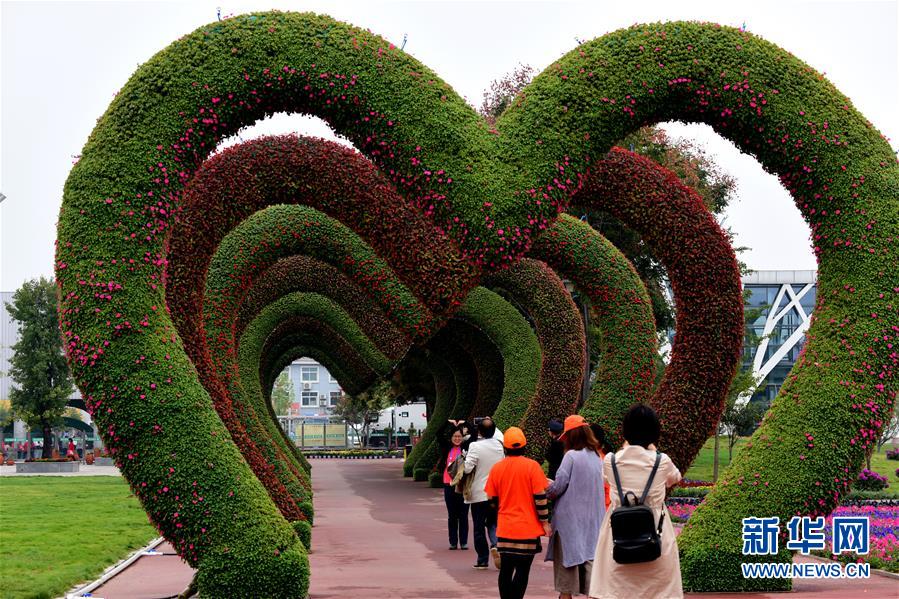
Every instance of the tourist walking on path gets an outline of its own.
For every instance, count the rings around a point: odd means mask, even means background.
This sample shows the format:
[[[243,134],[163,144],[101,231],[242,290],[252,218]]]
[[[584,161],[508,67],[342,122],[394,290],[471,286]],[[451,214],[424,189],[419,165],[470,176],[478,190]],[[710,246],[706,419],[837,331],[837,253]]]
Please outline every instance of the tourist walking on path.
[[[462,428],[454,422],[450,421],[439,436],[441,447],[441,458],[438,464],[438,471],[442,472],[445,504],[447,511],[449,546],[450,550],[462,549],[467,551],[468,535],[468,515],[469,507],[464,501],[462,495],[456,492],[449,471],[449,467],[455,460],[460,459],[464,460],[463,449],[464,436]]]
[[[493,556],[495,567],[500,568],[500,558],[497,547],[496,523],[495,517],[491,517],[490,508],[485,490],[488,476],[493,467],[505,457],[502,442],[502,434],[497,430],[492,418],[486,417],[477,424],[478,440],[470,444],[465,460],[464,472],[471,477],[469,496],[465,498],[465,503],[470,504],[473,527],[474,546],[477,553],[476,569],[487,569],[490,556]]]
[[[597,441],[599,448],[599,456],[601,460],[604,460],[606,454],[613,452],[613,449],[607,440],[604,429],[599,425],[594,423],[590,423],[589,426],[593,434]],[[604,478],[604,483],[603,487],[604,491],[604,506],[606,511],[609,511],[610,501],[610,489],[609,480]]]
[[[506,457],[492,468],[486,483],[486,493],[497,512],[497,546],[501,556],[501,565],[498,580],[500,599],[522,599],[526,591],[534,555],[541,551],[540,537],[549,535],[551,531],[548,519],[548,510],[545,490],[549,483],[539,463],[524,456],[526,448],[526,437],[519,427],[511,427],[505,432],[503,443]]]
[[[661,556],[650,562],[623,564],[617,563],[613,557],[613,541],[610,523],[612,513],[604,519],[597,544],[590,581],[589,596],[596,599],[634,599],[640,597],[651,597],[655,599],[683,598],[678,552],[674,530],[664,502],[666,490],[681,480],[681,474],[667,455],[659,454],[660,458],[657,470],[647,494],[645,504],[652,509],[656,525],[662,517],[661,544]],[[655,464],[657,453],[656,445],[660,434],[659,419],[651,407],[638,405],[631,408],[625,416],[621,427],[626,442],[618,452],[605,455],[603,476],[610,481],[612,511],[622,504],[612,469],[612,457],[614,456],[623,494],[633,493],[639,498],[643,492]]]
[[[544,457],[548,464],[547,477],[553,480],[564,456],[564,445],[560,438],[564,428],[563,423],[557,419],[551,419],[548,424],[548,429],[551,440],[547,447],[546,452]]]
[[[560,599],[568,599],[577,594],[587,594],[592,564],[598,540],[601,523],[605,515],[605,507],[603,477],[603,463],[599,455],[599,444],[588,424],[582,416],[572,415],[565,419],[563,432],[561,438],[565,447],[565,453],[556,477],[547,490],[547,497],[555,501],[551,522],[553,533],[549,541],[545,560],[553,562],[555,590],[560,594]]]

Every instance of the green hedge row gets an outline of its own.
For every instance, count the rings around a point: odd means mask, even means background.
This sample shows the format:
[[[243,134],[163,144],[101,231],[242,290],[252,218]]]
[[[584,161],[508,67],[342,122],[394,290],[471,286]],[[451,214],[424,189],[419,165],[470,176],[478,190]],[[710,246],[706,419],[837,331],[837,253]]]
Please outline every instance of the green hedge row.
[[[805,349],[758,431],[690,520],[679,540],[685,589],[699,591],[775,590],[789,587],[789,581],[744,579],[741,572],[741,518],[751,515],[781,516],[828,514],[848,490],[871,443],[893,404],[897,386],[892,346],[895,342],[899,278],[888,248],[899,232],[899,168],[887,142],[823,76],[785,51],[749,33],[714,25],[678,22],[630,27],[581,45],[535,79],[524,92],[527,102],[515,103],[496,123],[509,152],[539,170],[547,171],[564,155],[572,158],[565,172],[585,172],[589,158],[601,157],[618,138],[642,124],[674,119],[704,122],[758,160],[786,186],[812,230],[812,241],[818,261],[817,303]],[[681,445],[681,431],[674,422],[668,431],[670,449]],[[687,257],[703,248],[694,245],[681,250]],[[651,214],[664,228],[665,219],[654,209]],[[684,428],[685,441],[699,432]],[[688,385],[690,381],[672,380],[670,386]],[[546,110],[564,103],[567,111]],[[785,553],[772,560],[789,559]]]
[[[641,279],[625,256],[588,224],[563,213],[536,241],[528,255],[545,262],[561,276],[571,281],[578,291],[589,297],[593,321],[601,333],[598,339],[601,361],[595,371],[589,399],[579,411],[587,420],[601,425],[606,433],[607,439],[615,448],[621,444],[620,424],[624,414],[635,403],[648,401],[653,391],[655,378],[656,330],[649,295]]]
[[[333,340],[344,339],[362,356],[371,367],[386,371],[390,366],[389,360],[383,356],[351,317],[334,301],[324,296],[313,293],[294,292],[270,304],[257,315],[244,331],[240,338],[238,358],[240,369],[240,385],[244,398],[260,412],[260,420],[264,411],[270,434],[286,442],[292,453],[297,453],[294,444],[284,439],[281,428],[273,417],[269,394],[270,388],[262,386],[261,372],[263,348],[270,334],[289,316],[303,316],[315,318],[327,325],[336,335]]]
[[[582,318],[570,295],[555,272],[543,262],[529,258],[520,260],[515,266],[490,276],[484,284],[509,296],[528,316],[533,323],[540,346],[542,357],[536,395],[531,401],[519,425],[528,439],[529,454],[536,459],[541,459],[548,444],[547,424],[551,418],[563,419],[576,411],[581,392],[586,364],[586,342]]]
[[[680,470],[685,472],[715,428],[724,410],[727,392],[741,360],[744,330],[742,287],[739,268],[728,235],[719,225],[696,192],[682,184],[674,174],[651,160],[620,148],[615,148],[595,164],[584,187],[572,201],[584,205],[601,206],[638,232],[654,257],[664,265],[671,284],[675,303],[677,328],[662,382],[650,401],[664,423],[660,449],[668,454]]]
[[[539,341],[530,325],[516,308],[497,294],[483,287],[478,287],[471,292],[456,317],[477,327],[487,335],[499,350],[503,361],[503,385],[501,401],[491,413],[500,431],[518,425],[536,394],[539,372],[535,365],[541,363],[541,355]]]
[[[297,255],[278,260],[258,278],[241,303],[235,322],[235,334],[239,337],[247,325],[266,305],[289,293],[301,291],[316,293],[329,298],[346,311],[377,347],[381,351],[391,359],[400,359],[409,348],[410,341],[388,318],[380,306],[361,288],[348,279],[337,267],[308,256]]]
[[[433,376],[436,396],[434,408],[419,441],[405,460],[403,468],[404,476],[413,476],[419,469],[428,473],[436,462],[436,455],[437,451],[436,438],[451,415],[451,411],[456,403],[456,382],[451,366],[438,351],[426,350],[427,362]],[[419,480],[416,474],[415,480]]]
[[[437,436],[449,419],[455,420],[468,418],[478,397],[478,366],[473,357],[466,349],[469,341],[465,338],[473,334],[472,327],[451,319],[428,343],[429,354],[440,356],[448,368],[452,378],[454,395],[446,412],[446,417],[439,419],[436,407],[431,418],[434,428],[428,444],[422,448],[414,464],[414,470],[423,469],[431,471],[441,462],[440,445]],[[440,385],[441,381],[435,377],[435,384]],[[424,434],[418,445],[425,442]],[[438,403],[440,400],[440,391],[438,387]]]

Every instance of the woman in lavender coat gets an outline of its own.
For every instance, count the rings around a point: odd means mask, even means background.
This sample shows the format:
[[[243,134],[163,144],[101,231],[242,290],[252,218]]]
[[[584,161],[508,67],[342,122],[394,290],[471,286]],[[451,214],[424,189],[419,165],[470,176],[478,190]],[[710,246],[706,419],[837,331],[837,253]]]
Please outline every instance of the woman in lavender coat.
[[[562,440],[566,449],[555,479],[547,489],[547,496],[554,501],[552,520],[553,533],[550,539],[545,561],[554,561],[554,589],[560,593],[560,599],[568,599],[577,594],[587,594],[590,580],[592,564],[601,523],[605,515],[603,464],[599,456],[599,443],[584,418],[577,415],[566,417]]]

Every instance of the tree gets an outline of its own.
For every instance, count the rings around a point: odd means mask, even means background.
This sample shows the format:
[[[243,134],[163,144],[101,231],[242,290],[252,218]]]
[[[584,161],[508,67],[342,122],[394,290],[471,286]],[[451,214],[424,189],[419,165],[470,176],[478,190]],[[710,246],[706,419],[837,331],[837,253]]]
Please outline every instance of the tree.
[[[276,415],[287,415],[292,403],[292,397],[287,368],[279,374],[276,379],[271,394],[271,402]]]
[[[57,296],[54,281],[42,278],[27,282],[14,293],[12,302],[5,304],[10,316],[19,323],[19,340],[12,348],[14,353],[10,361],[10,375],[17,387],[11,388],[10,399],[14,415],[24,421],[29,428],[39,427],[43,432],[44,443],[42,457],[49,458],[52,454],[52,428],[59,425],[69,397],[74,389],[65,358],[59,329]]]
[[[360,439],[367,439],[370,425],[376,421],[381,410],[391,405],[393,398],[390,382],[381,379],[363,392],[353,395],[344,395],[335,407],[333,413],[343,418]]]
[[[13,416],[10,404],[7,400],[0,399],[0,429],[10,424],[13,420]]]
[[[483,99],[479,111],[490,124],[494,124],[496,120],[506,109],[525,86],[530,83],[534,73],[534,68],[528,65],[519,64],[514,70],[501,78],[493,81],[489,89],[483,93]]]
[[[728,439],[729,461],[733,460],[733,449],[739,437],[750,434],[757,425],[765,410],[764,406],[752,401],[741,401],[746,395],[751,396],[754,392],[758,385],[751,369],[747,368],[737,373],[732,382],[728,393],[726,407],[719,424],[724,428]]]
[[[729,463],[733,458],[733,449],[739,437],[750,433],[755,427],[768,407],[748,401],[762,382],[755,379],[751,363],[745,363],[739,367],[730,385],[726,399],[726,406],[715,434],[713,461],[713,480],[717,482],[719,466],[719,432],[722,427],[728,439]],[[763,337],[756,334],[752,325],[769,306],[749,308],[748,302],[751,292],[744,289],[744,347],[757,347]]]

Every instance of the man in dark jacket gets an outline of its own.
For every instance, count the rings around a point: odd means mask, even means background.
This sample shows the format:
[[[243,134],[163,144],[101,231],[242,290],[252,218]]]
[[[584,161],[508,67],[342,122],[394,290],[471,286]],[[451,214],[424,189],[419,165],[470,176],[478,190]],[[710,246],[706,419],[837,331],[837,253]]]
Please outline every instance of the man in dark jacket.
[[[564,428],[562,422],[557,419],[551,419],[548,424],[548,429],[552,440],[546,450],[545,458],[548,463],[548,478],[554,480],[558,469],[564,456],[564,446],[560,438]]]

